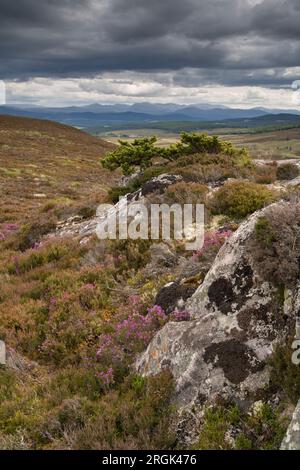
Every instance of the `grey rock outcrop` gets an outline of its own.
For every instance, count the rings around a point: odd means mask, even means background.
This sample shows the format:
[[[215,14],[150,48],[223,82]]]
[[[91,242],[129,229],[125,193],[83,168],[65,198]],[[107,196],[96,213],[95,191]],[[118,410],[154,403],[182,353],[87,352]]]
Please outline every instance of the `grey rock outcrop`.
[[[192,296],[196,289],[192,286],[182,284],[177,281],[175,282],[171,282],[162,288],[158,293],[155,299],[154,303],[159,306],[168,314],[172,313],[175,309],[179,309],[183,308],[187,299]]]
[[[300,401],[299,401],[293,415],[292,420],[289,426],[285,437],[283,441],[281,446],[281,450],[300,450]]]
[[[82,221],[82,218],[75,216],[59,223],[55,232],[47,236],[47,238],[59,237],[63,238],[68,237],[76,237],[83,243],[89,240],[94,235],[101,225],[105,226],[109,220],[117,215],[118,217],[122,217],[122,214],[130,210],[130,205],[136,203],[141,203],[147,205],[147,196],[155,192],[163,192],[167,187],[183,180],[182,176],[176,175],[163,174],[152,179],[146,183],[138,190],[125,196],[117,203],[109,209],[105,209],[102,211],[98,211],[97,216],[89,220]]]
[[[286,300],[284,310],[278,299],[278,292],[271,284],[262,280],[257,273],[246,243],[253,232],[257,220],[270,208],[266,208],[254,214],[244,222],[222,248],[202,284],[187,302],[186,309],[191,313],[192,321],[180,323],[168,323],[154,338],[147,349],[137,360],[136,369],[143,375],[155,374],[166,368],[170,369],[175,379],[176,385],[175,400],[182,407],[214,400],[218,396],[246,402],[251,394],[264,387],[269,382],[269,368],[267,363],[276,343],[295,327],[295,316],[299,310],[298,305],[298,289],[286,293]],[[289,203],[281,202],[271,206],[282,205]]]

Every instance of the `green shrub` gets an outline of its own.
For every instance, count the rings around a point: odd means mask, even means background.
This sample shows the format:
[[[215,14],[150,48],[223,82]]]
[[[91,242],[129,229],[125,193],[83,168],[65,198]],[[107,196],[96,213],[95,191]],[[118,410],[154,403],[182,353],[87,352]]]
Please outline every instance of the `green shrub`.
[[[16,379],[15,375],[10,371],[6,370],[0,366],[0,403],[4,401],[4,400],[11,399],[13,394],[14,387]]]
[[[292,347],[293,339],[291,339],[285,344],[279,344],[270,360],[271,372],[271,380],[270,378],[271,387],[276,390],[282,391],[289,400],[296,405],[299,399],[300,393],[300,367],[292,363],[292,357],[293,351]]]
[[[175,203],[180,204],[189,204],[187,203],[195,204],[199,204],[204,203],[208,189],[206,185],[195,183],[178,182],[176,184],[169,186],[166,190],[164,194],[164,200],[166,203],[173,204]]]
[[[112,171],[121,168],[125,175],[129,175],[133,173],[136,167],[144,169],[150,166],[153,158],[161,155],[161,151],[155,144],[157,140],[155,136],[150,138],[142,138],[136,139],[132,142],[123,141],[119,140],[119,145],[116,150],[109,152],[101,162],[103,167]]]
[[[31,223],[24,226],[22,228],[16,236],[16,240],[14,244],[17,249],[24,251],[28,249],[33,247],[36,243],[40,241],[41,237],[55,230],[56,226],[56,219],[51,215],[49,218],[49,214],[42,214],[39,218]]]
[[[198,442],[194,448],[201,450],[228,450],[232,449],[241,450],[248,450],[252,449],[265,450],[279,449],[286,430],[287,424],[286,420],[281,415],[281,409],[272,408],[269,404],[261,402],[260,410],[256,411],[251,410],[247,413],[241,410],[235,405],[230,405],[221,404],[206,409],[204,417],[204,421],[199,438]]]
[[[277,345],[276,349],[270,361],[271,371],[271,380],[270,378],[271,385],[274,389],[284,392],[285,396],[296,405],[299,399],[300,393],[300,367],[292,363],[292,357],[293,351],[292,347],[293,339],[291,339],[285,344],[281,344]]]
[[[218,136],[211,136],[204,134],[183,132],[179,143],[173,144],[166,148],[158,147],[155,145],[157,141],[156,137],[135,139],[133,142],[119,141],[119,145],[117,149],[107,154],[102,161],[103,167],[113,171],[120,167],[125,175],[129,175],[133,173],[136,167],[140,167],[143,170],[151,166],[154,158],[159,157],[167,160],[171,162],[177,160],[181,157],[184,157],[196,154],[203,154],[216,155],[223,154],[234,158],[236,165],[243,167],[249,165],[251,161],[246,149],[235,149],[231,143],[222,141]]]
[[[94,450],[109,449],[113,450],[128,449],[134,450],[169,449],[175,446],[175,436],[171,428],[171,413],[170,398],[173,388],[172,376],[166,372],[146,379],[129,376],[118,392],[111,392],[104,396],[98,403],[98,411],[96,417],[86,423],[84,427],[72,436],[72,449]]]
[[[285,163],[287,164],[280,165],[278,166],[277,171],[277,179],[280,180],[290,180],[294,179],[298,177],[300,173],[299,168],[296,164],[290,163]]]
[[[57,261],[64,257],[68,252],[68,246],[61,243],[57,245],[50,243],[39,249],[28,250],[24,253],[19,256],[16,256],[14,260],[8,267],[8,272],[11,274],[22,274],[35,269],[36,268],[52,262]]]
[[[237,424],[239,417],[239,411],[237,407],[233,407],[226,409],[221,406],[215,406],[217,407],[207,408],[205,412],[204,422],[196,448],[200,450],[228,450],[231,448],[230,444],[225,440],[226,433],[230,425]]]
[[[275,165],[264,165],[262,166],[260,165],[255,167],[253,177],[254,182],[258,184],[270,184],[274,183],[277,177],[277,169]]]
[[[113,202],[111,203],[116,204],[118,201],[119,203],[119,198],[124,196],[132,192],[132,188],[128,186],[124,187],[115,187],[111,188],[108,192],[108,202]]]
[[[275,198],[275,193],[265,187],[254,183],[237,181],[238,182],[230,182],[226,184],[217,191],[214,194],[211,201],[211,208],[213,213],[218,214],[226,215],[235,219],[242,219],[267,205],[271,203]]]
[[[95,216],[96,214],[96,210],[94,206],[84,206],[79,209],[78,214],[80,216],[84,219],[89,219]]]

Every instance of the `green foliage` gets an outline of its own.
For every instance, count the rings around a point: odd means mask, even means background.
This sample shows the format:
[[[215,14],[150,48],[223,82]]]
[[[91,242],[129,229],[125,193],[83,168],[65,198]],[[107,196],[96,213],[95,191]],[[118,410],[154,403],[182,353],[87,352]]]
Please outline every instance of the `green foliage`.
[[[290,339],[287,343],[278,345],[270,361],[271,371],[271,385],[274,389],[284,391],[285,396],[296,405],[299,399],[300,393],[300,367],[292,363],[292,357],[293,351],[292,347],[293,339]]]
[[[239,417],[239,410],[236,406],[227,409],[220,406],[207,408],[205,413],[204,422],[196,448],[200,450],[227,450],[231,448],[230,444],[226,442],[225,437],[227,431],[230,425],[237,424]]]
[[[66,255],[68,249],[68,245],[60,244],[51,244],[51,243],[39,249],[27,250],[23,255],[22,253],[19,257],[15,257],[12,263],[8,266],[8,270],[9,274],[22,274],[35,269],[36,268],[52,262],[57,261],[62,258]]]
[[[161,155],[161,150],[155,147],[156,137],[152,137],[148,138],[135,139],[132,143],[125,141],[119,141],[119,145],[117,149],[107,154],[105,158],[101,162],[103,167],[112,171],[121,168],[125,175],[131,175],[136,167],[144,169],[150,166],[153,158]]]
[[[10,371],[6,370],[0,366],[0,403],[4,401],[4,400],[11,399],[13,395],[13,391],[16,379],[14,374]]]
[[[255,227],[255,234],[257,241],[259,241],[262,245],[263,246],[267,247],[271,247],[273,243],[275,240],[275,235],[272,231],[272,227],[271,227],[270,223],[266,217],[260,217],[257,221]]]
[[[253,175],[253,179],[255,183],[262,184],[271,184],[275,182],[277,178],[276,172],[277,168],[276,169],[276,164],[268,164],[264,165],[258,165],[254,167]]]
[[[115,262],[115,266],[117,270],[118,274],[129,273],[133,273],[137,271],[146,265],[150,260],[150,253],[149,249],[151,245],[151,240],[116,240],[110,242],[110,249],[114,252]]]
[[[80,430],[74,436],[72,448],[88,450],[113,449],[137,449],[141,450],[162,449],[171,449],[175,444],[175,435],[171,429],[171,416],[170,397],[174,386],[170,374],[166,372],[154,377],[143,379],[129,376],[118,393],[111,392],[98,403],[97,415]]]
[[[22,384],[14,387],[14,399],[9,401],[10,395],[6,394],[0,402],[0,448],[10,448],[10,443],[15,442],[19,432],[30,449],[91,449],[95,450],[106,449],[169,449],[175,445],[175,434],[171,431],[172,414],[174,410],[170,405],[170,399],[173,389],[173,381],[171,375],[167,372],[146,379],[138,376],[128,376],[118,389],[101,393],[96,379],[87,368],[70,368],[61,373],[54,375],[43,383],[31,383],[27,388]],[[0,372],[0,385],[2,390],[1,370]],[[17,442],[12,446],[17,448]]]
[[[224,154],[228,156],[235,156],[236,160],[236,164],[243,167],[250,164],[250,159],[245,149],[239,150],[235,149],[231,143],[221,141],[218,136],[209,136],[205,134],[190,133],[182,133],[180,142],[165,148],[155,146],[157,141],[156,137],[136,139],[131,143],[124,141],[119,141],[120,144],[116,150],[109,153],[102,161],[103,167],[111,170],[115,170],[121,168],[124,174],[128,175],[132,174],[135,168],[139,167],[143,170],[151,166],[152,161],[156,156],[167,160],[171,162],[175,161],[181,157],[185,157],[196,154],[202,154],[215,155]]]
[[[218,154],[222,152],[230,154],[234,152],[234,149],[231,143],[221,141],[218,136],[209,136],[205,134],[191,133],[182,132],[181,135],[181,139],[179,143],[172,145],[164,150],[165,156],[171,160],[175,160],[180,157],[199,153]]]
[[[299,167],[295,164],[291,163],[288,163],[278,166],[277,171],[277,179],[282,180],[291,180],[298,177],[300,172],[299,171]]]
[[[29,224],[23,226],[15,238],[15,241],[13,241],[14,246],[19,250],[24,251],[32,247],[39,241],[41,237],[55,230],[56,225],[56,221],[55,217],[43,214],[36,220]]]
[[[132,188],[128,186],[124,187],[119,187],[118,186],[111,188],[108,192],[108,202],[111,203],[115,204],[118,203],[120,198],[132,192]]]
[[[179,182],[175,184],[170,186],[166,190],[164,194],[164,202],[171,204],[177,203],[178,204],[184,204],[188,203],[193,204],[197,204],[204,203],[208,190],[207,186],[202,184],[196,183],[191,183],[187,184],[184,182]]]
[[[274,192],[273,192],[267,188],[257,184],[248,182],[240,182],[231,182],[226,184],[214,193],[211,203],[212,211],[216,214],[222,214],[240,220],[260,209],[274,200],[275,196]]]
[[[254,449],[267,450],[278,449],[282,441],[287,425],[285,421],[281,416],[280,409],[275,409],[268,404],[261,402],[258,410],[252,410],[248,413],[241,410],[235,405],[223,406],[225,405],[217,405],[206,409],[204,419],[204,423],[202,427],[198,442],[194,449],[205,450],[228,450],[232,449],[239,450],[249,450]]]

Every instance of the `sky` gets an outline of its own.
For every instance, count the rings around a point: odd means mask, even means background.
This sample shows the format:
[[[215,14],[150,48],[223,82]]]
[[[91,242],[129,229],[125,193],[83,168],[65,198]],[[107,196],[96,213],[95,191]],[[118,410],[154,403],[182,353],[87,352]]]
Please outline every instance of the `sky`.
[[[6,84],[7,104],[22,103],[47,106],[79,105],[97,102],[105,104],[139,102],[193,104],[205,103],[235,107],[300,108],[300,61],[300,0],[17,0],[0,0],[0,79]]]

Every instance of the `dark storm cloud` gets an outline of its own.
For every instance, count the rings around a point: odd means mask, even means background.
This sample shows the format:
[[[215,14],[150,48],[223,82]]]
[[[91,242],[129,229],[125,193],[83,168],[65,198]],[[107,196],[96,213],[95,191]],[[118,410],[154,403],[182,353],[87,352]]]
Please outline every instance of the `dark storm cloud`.
[[[199,73],[193,79],[226,84],[250,84],[283,85],[289,82],[280,69],[299,66],[300,50],[300,6],[298,0],[264,0],[260,2],[251,0],[60,0],[20,0],[16,2],[0,0],[0,55],[1,59],[0,78],[23,79],[39,76],[56,77],[83,77],[96,75],[103,72],[128,70],[153,72],[161,70],[179,71],[184,68],[198,69]]]

